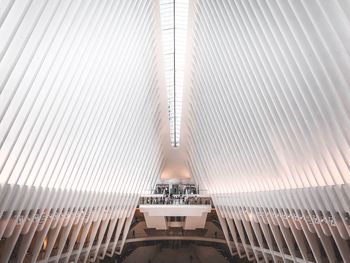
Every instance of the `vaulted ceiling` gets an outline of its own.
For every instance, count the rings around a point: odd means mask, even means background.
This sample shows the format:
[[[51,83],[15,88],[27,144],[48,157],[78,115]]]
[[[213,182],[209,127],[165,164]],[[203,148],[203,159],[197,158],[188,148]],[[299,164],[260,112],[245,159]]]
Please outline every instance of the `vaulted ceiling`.
[[[1,57],[0,152],[1,184],[36,186],[55,188],[116,192],[138,192],[153,186],[164,166],[164,161],[172,151],[169,145],[169,124],[165,109],[166,101],[164,59],[159,3],[148,1],[40,1],[2,1],[0,53]],[[350,179],[350,139],[349,18],[345,1],[278,2],[208,1],[190,1],[188,16],[188,47],[185,70],[184,120],[181,153],[192,175],[211,193],[267,190],[330,185],[348,183]]]

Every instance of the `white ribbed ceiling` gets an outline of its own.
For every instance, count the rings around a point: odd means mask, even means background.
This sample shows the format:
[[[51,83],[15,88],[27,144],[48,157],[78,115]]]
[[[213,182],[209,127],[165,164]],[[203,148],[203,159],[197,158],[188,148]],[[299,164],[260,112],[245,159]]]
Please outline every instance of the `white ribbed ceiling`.
[[[0,184],[4,184],[108,192],[137,192],[151,188],[158,177],[163,166],[164,153],[169,153],[165,104],[167,62],[163,55],[167,47],[161,22],[162,8],[175,11],[170,2],[137,1],[25,1],[8,1],[1,2],[0,25],[0,86],[1,90],[0,117]],[[343,184],[350,182],[350,132],[350,78],[350,34],[349,1],[206,1],[190,1],[188,55],[181,67],[185,69],[186,81],[184,115],[184,148],[191,173],[210,193],[253,191]],[[174,142],[176,127],[173,125],[171,135]]]
[[[304,1],[222,1],[203,0],[193,2],[193,36],[192,65],[188,83],[190,87],[185,96],[188,102],[186,114],[187,134],[181,133],[187,139],[186,144],[191,172],[207,190],[213,193],[226,193],[307,187],[350,183],[350,8],[349,1],[324,1],[320,0]]]

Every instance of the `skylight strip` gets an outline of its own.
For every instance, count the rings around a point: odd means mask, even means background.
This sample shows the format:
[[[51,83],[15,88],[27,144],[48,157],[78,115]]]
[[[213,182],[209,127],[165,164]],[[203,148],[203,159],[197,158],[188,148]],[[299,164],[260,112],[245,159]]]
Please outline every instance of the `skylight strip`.
[[[165,72],[166,87],[168,95],[168,110],[170,125],[170,131],[171,143],[173,147],[179,147],[182,104],[182,99],[184,80],[185,53],[186,49],[187,24],[188,14],[188,0],[176,0],[178,1],[161,0],[160,3],[161,27],[163,40],[163,49]]]

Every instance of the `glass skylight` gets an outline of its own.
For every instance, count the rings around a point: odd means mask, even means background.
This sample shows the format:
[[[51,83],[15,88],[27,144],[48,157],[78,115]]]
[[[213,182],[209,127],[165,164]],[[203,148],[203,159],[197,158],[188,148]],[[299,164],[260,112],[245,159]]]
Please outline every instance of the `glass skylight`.
[[[168,97],[168,111],[169,117],[171,142],[173,147],[179,147],[180,143],[180,127],[181,121],[182,101],[184,81],[185,53],[186,49],[187,26],[188,16],[188,0],[176,0],[171,1],[167,0],[160,0],[160,7],[161,27],[163,39],[164,64],[165,66],[165,79]]]

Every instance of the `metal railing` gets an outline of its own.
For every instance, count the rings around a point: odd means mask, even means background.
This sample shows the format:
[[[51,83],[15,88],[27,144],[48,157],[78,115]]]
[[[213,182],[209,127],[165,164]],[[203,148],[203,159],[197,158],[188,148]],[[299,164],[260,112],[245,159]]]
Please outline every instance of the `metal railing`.
[[[167,195],[169,196],[163,195],[147,195],[149,196],[144,196],[140,197],[139,205],[144,205],[212,205],[212,201],[210,197],[205,196],[191,195],[171,195],[173,196]]]

